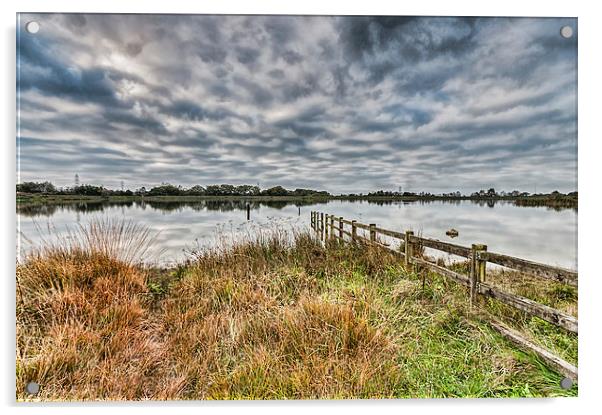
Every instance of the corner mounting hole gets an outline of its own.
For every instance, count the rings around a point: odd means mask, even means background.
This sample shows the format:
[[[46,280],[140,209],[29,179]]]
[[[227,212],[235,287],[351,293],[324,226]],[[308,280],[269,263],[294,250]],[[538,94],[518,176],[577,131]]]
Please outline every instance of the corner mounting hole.
[[[566,377],[562,379],[560,384],[561,388],[566,390],[570,389],[573,385],[573,381],[569,378]]]
[[[567,25],[568,26],[563,26],[560,31],[561,36],[567,39],[571,38],[573,34],[573,30],[572,27]]]
[[[38,32],[40,28],[40,27],[39,23],[35,21],[31,21],[27,23],[25,27],[27,32],[31,34],[34,34]]]
[[[26,392],[31,395],[37,395],[40,389],[40,385],[38,383],[34,382],[29,382],[26,386]]]

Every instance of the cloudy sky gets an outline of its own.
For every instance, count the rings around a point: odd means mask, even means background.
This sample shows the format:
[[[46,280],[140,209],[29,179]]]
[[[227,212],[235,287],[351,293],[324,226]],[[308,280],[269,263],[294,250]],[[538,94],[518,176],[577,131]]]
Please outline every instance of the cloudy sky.
[[[315,188],[337,192],[363,192],[380,189],[443,192],[459,190],[466,193],[483,188],[575,191],[577,160],[576,93],[577,19],[242,16],[126,15],[20,15],[18,31],[18,106],[20,120],[17,139],[21,181],[49,180],[60,186],[72,185],[77,172],[81,182],[118,188],[122,179],[129,188],[169,182],[182,185],[223,183]],[[26,22],[38,20],[41,30],[33,36],[24,30]],[[571,25],[575,33],[569,40],[559,35],[562,25]]]

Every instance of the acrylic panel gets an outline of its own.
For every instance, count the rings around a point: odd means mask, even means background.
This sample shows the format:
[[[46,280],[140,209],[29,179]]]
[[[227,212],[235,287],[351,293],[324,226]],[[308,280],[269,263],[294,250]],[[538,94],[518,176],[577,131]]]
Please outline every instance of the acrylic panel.
[[[577,308],[577,18],[368,16],[198,15],[23,13],[17,15],[17,152],[16,397],[18,401],[304,399],[577,396]]]

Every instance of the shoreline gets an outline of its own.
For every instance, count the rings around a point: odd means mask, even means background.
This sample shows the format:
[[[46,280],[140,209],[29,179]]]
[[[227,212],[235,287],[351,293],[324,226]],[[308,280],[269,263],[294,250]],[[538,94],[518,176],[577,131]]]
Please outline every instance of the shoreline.
[[[512,202],[517,206],[539,206],[555,208],[578,208],[578,198],[570,196],[553,197],[547,196],[522,196],[517,197],[507,196],[478,197],[468,196],[451,197],[447,196],[320,196],[94,196],[72,195],[26,194],[19,194],[16,198],[17,207],[25,205],[42,204],[78,203],[87,202],[91,203],[110,202],[190,202],[215,201],[283,202],[324,203],[330,201],[364,201],[377,203],[398,202],[431,202],[435,201],[454,202],[469,201],[485,203],[490,202],[494,203],[503,201]]]

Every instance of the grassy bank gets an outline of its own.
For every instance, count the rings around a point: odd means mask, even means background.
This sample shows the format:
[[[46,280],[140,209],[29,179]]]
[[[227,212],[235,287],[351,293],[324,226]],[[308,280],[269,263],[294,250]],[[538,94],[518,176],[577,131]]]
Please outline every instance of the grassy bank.
[[[309,234],[288,235],[278,230],[232,247],[199,252],[190,262],[169,270],[149,269],[136,265],[150,241],[148,234],[134,227],[98,225],[84,229],[69,245],[50,247],[32,255],[17,267],[17,399],[30,399],[23,390],[26,383],[34,380],[42,386],[37,400],[119,399],[236,399],[575,396],[578,389],[562,390],[559,385],[561,377],[532,355],[519,351],[484,323],[485,314],[493,311],[537,341],[576,364],[578,339],[547,324],[504,309],[495,303],[483,302],[479,312],[471,311],[465,289],[434,274],[427,274],[423,288],[422,276],[404,270],[395,255],[382,249],[329,243],[324,247]],[[551,304],[569,309],[576,303],[576,292],[523,279],[515,290],[535,292]],[[501,284],[509,283],[509,274],[491,275]]]

